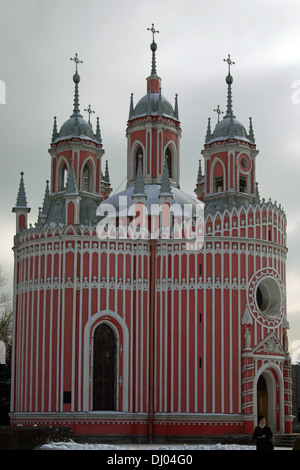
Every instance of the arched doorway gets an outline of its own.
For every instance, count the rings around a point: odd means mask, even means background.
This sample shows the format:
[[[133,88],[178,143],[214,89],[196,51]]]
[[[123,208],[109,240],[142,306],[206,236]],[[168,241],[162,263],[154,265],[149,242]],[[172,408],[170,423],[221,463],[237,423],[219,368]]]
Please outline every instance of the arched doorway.
[[[95,330],[94,335],[93,358],[93,410],[116,410],[116,375],[117,363],[116,354],[116,338],[113,329],[105,323],[101,323]]]
[[[256,409],[257,415],[263,415],[266,417],[267,421],[273,432],[284,432],[284,402],[283,379],[280,370],[274,367],[270,367],[268,368],[264,368],[258,376],[256,388]]]
[[[257,383],[257,416],[261,415],[265,416],[265,417],[268,422],[268,393],[267,384],[266,380],[263,375],[260,375],[260,376]]]

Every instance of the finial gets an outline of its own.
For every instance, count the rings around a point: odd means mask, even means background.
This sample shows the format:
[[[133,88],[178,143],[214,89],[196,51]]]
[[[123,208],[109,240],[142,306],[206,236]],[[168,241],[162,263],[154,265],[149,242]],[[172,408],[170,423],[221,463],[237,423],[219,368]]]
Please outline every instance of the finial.
[[[89,116],[88,121],[90,125],[90,116],[93,112],[94,113],[96,112],[91,109],[91,105],[89,104],[87,109],[84,109],[84,111],[88,112]]]
[[[71,116],[79,116],[81,117],[80,113],[79,104],[79,97],[78,84],[80,81],[80,77],[78,73],[78,69],[77,67],[79,63],[83,63],[83,61],[79,61],[77,53],[76,53],[74,58],[70,58],[70,60],[74,61],[76,65],[76,71],[74,75],[73,76],[73,80],[75,84],[74,104],[73,115]]]
[[[220,114],[224,114],[223,111],[220,110],[220,106],[218,105],[216,109],[214,109],[214,112],[217,112],[218,116],[218,124],[220,119]]]
[[[153,23],[151,28],[147,28],[147,30],[152,32],[153,38],[150,48],[152,51],[152,62],[151,75],[157,75],[156,66],[156,60],[155,53],[157,49],[157,45],[154,40],[154,35],[160,31],[156,30],[155,31],[154,25]]]
[[[224,62],[227,62],[228,66],[228,74],[226,77],[226,82],[228,86],[227,105],[226,117],[234,117],[236,116],[233,116],[232,101],[231,86],[233,82],[233,79],[230,73],[230,66],[235,64],[236,63],[232,61],[230,57],[230,55],[229,53],[227,59],[223,59]]]

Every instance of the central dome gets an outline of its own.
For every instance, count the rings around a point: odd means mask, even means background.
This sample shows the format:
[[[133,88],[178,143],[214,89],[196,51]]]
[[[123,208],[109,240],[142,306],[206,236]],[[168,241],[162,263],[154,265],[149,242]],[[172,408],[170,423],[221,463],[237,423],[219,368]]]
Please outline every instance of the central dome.
[[[150,93],[150,101],[149,99],[149,95],[146,95],[141,98],[135,107],[133,111],[133,115],[130,117],[135,117],[152,114],[162,114],[176,119],[174,109],[170,103],[164,96],[154,92],[155,93]],[[161,97],[161,110],[160,107],[160,95]]]

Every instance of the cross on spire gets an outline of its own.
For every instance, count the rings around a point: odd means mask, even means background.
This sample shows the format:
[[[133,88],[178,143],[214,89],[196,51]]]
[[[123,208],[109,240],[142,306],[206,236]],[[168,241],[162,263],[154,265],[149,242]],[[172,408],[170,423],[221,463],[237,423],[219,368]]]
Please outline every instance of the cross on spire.
[[[81,61],[78,59],[78,55],[79,54],[75,53],[75,57],[74,58],[70,58],[70,60],[75,62],[76,66],[76,74],[78,73],[77,66],[79,63],[83,63],[83,61]]]
[[[228,63],[228,73],[230,76],[230,66],[235,64],[236,63],[232,61],[230,57],[230,54],[227,55],[229,56],[225,59],[223,59],[223,61]]]
[[[90,123],[90,117],[92,113],[94,113],[96,112],[91,109],[91,105],[89,104],[87,109],[84,109],[84,111],[88,112],[89,116],[89,118],[88,122]]]
[[[219,104],[215,110],[214,108],[214,112],[217,112],[218,116],[218,122],[219,124],[220,114],[223,114],[223,111],[220,110],[220,108]]]
[[[155,33],[159,33],[159,31],[157,30],[155,30],[154,25],[152,22],[152,26],[151,28],[147,28],[147,30],[152,32],[153,36],[153,43],[154,41],[154,37]]]

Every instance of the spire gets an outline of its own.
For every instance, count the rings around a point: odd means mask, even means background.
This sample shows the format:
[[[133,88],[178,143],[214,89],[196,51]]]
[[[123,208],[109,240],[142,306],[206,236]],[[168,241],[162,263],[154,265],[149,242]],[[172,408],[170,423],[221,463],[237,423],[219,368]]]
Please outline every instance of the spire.
[[[49,180],[46,181],[46,186],[43,203],[42,211],[42,215],[47,215],[50,206],[49,193]]]
[[[208,122],[206,135],[205,140],[206,144],[212,137],[211,128],[211,118],[208,118]]]
[[[76,53],[74,58],[70,58],[70,60],[72,60],[75,62],[76,66],[76,70],[74,75],[73,76],[73,80],[75,84],[74,101],[73,115],[70,117],[77,116],[82,117],[80,113],[79,104],[79,89],[78,85],[80,81],[80,77],[78,73],[78,69],[77,67],[79,63],[83,63],[83,61],[80,61],[77,56],[77,53]]]
[[[72,157],[71,164],[68,174],[68,177],[66,185],[66,194],[78,194],[78,189],[75,176],[74,169],[73,159]]]
[[[138,165],[135,183],[134,189],[133,193],[135,194],[133,195],[145,195],[145,189],[143,177],[142,162],[142,155],[139,155],[138,160]]]
[[[172,194],[169,176],[169,170],[167,162],[167,160],[165,157],[164,167],[162,177],[162,179],[160,191],[160,195]]]
[[[255,143],[255,139],[253,129],[252,123],[252,119],[250,116],[249,121],[249,133],[248,138],[254,143]]]
[[[175,98],[175,105],[174,114],[176,119],[179,120],[178,102],[178,96],[176,93]]]
[[[197,184],[200,184],[201,183],[203,178],[202,169],[201,161],[199,158],[198,174],[197,180]]]
[[[15,208],[27,208],[27,203],[25,189],[24,183],[24,179],[23,177],[24,173],[22,171],[21,173],[21,177],[19,187],[16,204]]]
[[[108,166],[108,160],[106,160],[105,172],[104,179],[108,184],[110,181],[109,171]]]
[[[157,75],[156,66],[156,57],[155,53],[157,49],[157,44],[155,43],[154,36],[157,32],[158,33],[160,32],[154,28],[154,24],[153,23],[151,28],[147,28],[147,30],[152,32],[153,38],[150,48],[152,52],[152,60],[151,75]]]
[[[129,120],[133,115],[134,111],[133,100],[133,93],[131,93],[130,102],[129,116]]]
[[[233,82],[233,78],[230,73],[230,66],[235,64],[236,63],[232,61],[229,54],[228,55],[227,59],[223,59],[223,61],[228,63],[228,74],[225,79],[228,86],[227,101],[227,109],[225,118],[226,117],[236,117],[233,115],[232,100],[232,95],[231,86]]]
[[[52,142],[56,141],[55,140],[59,135],[57,128],[57,123],[56,116],[54,116],[53,132],[52,135]]]
[[[97,119],[96,132],[95,137],[98,142],[102,144],[102,139],[100,130],[99,117],[97,117]]]

